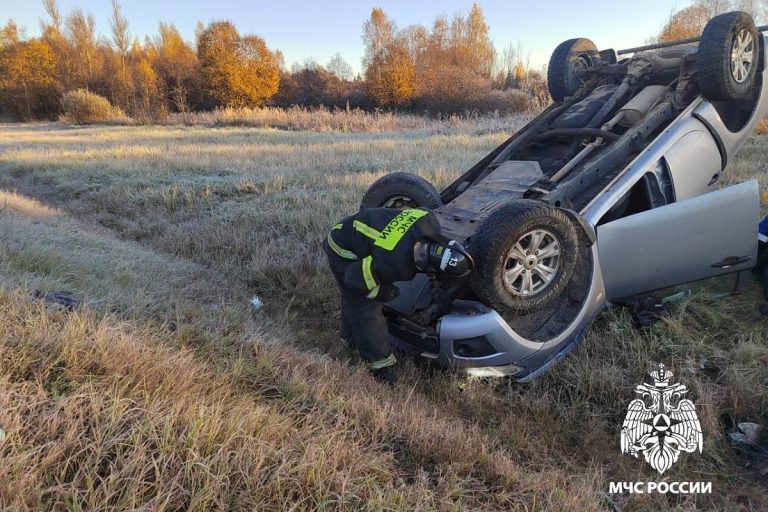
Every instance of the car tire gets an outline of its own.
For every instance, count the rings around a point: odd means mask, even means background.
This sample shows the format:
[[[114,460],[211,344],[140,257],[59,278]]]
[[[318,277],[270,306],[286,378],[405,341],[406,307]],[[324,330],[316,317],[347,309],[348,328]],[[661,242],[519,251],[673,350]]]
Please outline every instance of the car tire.
[[[395,172],[382,177],[373,183],[366,192],[361,202],[360,209],[383,207],[402,209],[407,208],[421,207],[429,209],[435,209],[441,206],[442,202],[439,194],[431,183],[420,176],[405,172]]]
[[[760,36],[750,15],[745,12],[735,11],[725,13],[712,18],[705,27],[698,46],[697,67],[700,88],[704,97],[712,101],[728,101],[749,100],[753,98],[761,55]],[[734,60],[737,56],[750,54],[751,60],[748,64],[745,60]],[[734,49],[743,52],[736,55]]]
[[[549,61],[547,74],[548,88],[552,99],[556,102],[561,102],[567,97],[572,96],[582,84],[580,73],[585,69],[598,63],[601,58],[596,46],[591,40],[584,38],[578,38],[565,41],[556,47]]]
[[[475,261],[475,268],[470,277],[470,286],[477,296],[488,305],[501,313],[531,312],[542,308],[556,301],[572,276],[580,253],[578,249],[579,238],[576,226],[569,216],[561,210],[535,201],[518,200],[503,205],[494,211],[478,228],[472,238],[469,250]],[[547,253],[547,257],[539,260],[539,251]],[[552,275],[543,268],[555,269]],[[538,237],[538,245],[534,245]]]

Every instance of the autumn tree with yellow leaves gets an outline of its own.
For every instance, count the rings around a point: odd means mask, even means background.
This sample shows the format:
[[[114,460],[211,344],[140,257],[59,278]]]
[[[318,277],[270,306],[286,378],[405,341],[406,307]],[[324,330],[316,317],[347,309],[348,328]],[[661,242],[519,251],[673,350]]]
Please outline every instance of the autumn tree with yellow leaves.
[[[240,36],[234,25],[226,21],[212,22],[199,36],[197,52],[201,67],[202,80],[209,95],[225,106],[236,107],[250,107],[259,106],[276,93],[279,85],[279,71],[277,57],[268,49],[264,40],[256,36]]]
[[[47,14],[38,37],[28,37],[10,21],[0,32],[0,116],[23,119],[59,117],[63,97],[70,92],[84,90],[83,99],[99,96],[138,122],[163,122],[170,113],[185,113],[220,107],[259,107],[265,105],[318,107],[411,109],[436,113],[509,109],[509,89],[524,88],[525,92],[517,91],[515,109],[525,108],[525,98],[532,93],[525,86],[535,74],[528,67],[502,68],[495,61],[495,52],[481,8],[475,3],[468,14],[437,18],[430,28],[418,24],[399,29],[380,7],[373,9],[363,28],[365,51],[362,73],[357,74],[338,52],[324,67],[311,59],[287,69],[281,52],[271,50],[263,39],[254,35],[241,35],[232,23],[220,20],[197,28],[194,43],[187,41],[173,24],[160,22],[157,34],[140,39],[132,32],[118,0],[113,0],[108,34],[98,34],[96,19],[79,7],[62,14],[55,0],[41,0]]]
[[[492,71],[496,53],[489,37],[489,29],[479,4],[474,4],[468,16],[457,15],[451,20],[445,17],[437,17],[430,31],[421,25],[412,25],[400,31],[381,8],[374,8],[363,28],[365,78],[368,94],[378,105],[386,107],[412,106],[442,111],[459,110],[467,105],[467,100],[490,93]]]
[[[667,21],[658,37],[658,42],[666,42],[700,36],[709,18],[707,10],[702,5],[692,5],[672,14]]]
[[[154,68],[166,98],[177,111],[184,113],[189,111],[201,102],[202,98],[200,66],[196,53],[185,41],[175,26],[171,24],[160,23],[159,33],[152,42],[150,51]]]
[[[38,115],[45,115],[55,108],[55,99],[54,78],[56,70],[55,56],[51,48],[45,41],[38,39],[20,41],[15,24],[9,23],[0,33],[0,97],[5,104],[12,105],[17,118],[30,119]]]
[[[370,19],[363,26],[363,39],[365,47],[365,72],[366,92],[373,101],[382,106],[405,106],[412,100],[416,88],[415,79],[415,65],[408,51],[404,46],[402,38],[396,37],[396,25],[384,12],[382,8],[373,8]]]
[[[41,21],[40,37],[26,38],[12,21],[0,31],[0,115],[11,115],[20,119],[39,117],[55,117],[61,112],[61,100],[65,93],[81,89],[105,97],[114,105],[138,121],[147,122],[162,121],[169,112],[184,112],[219,106],[261,106],[277,92],[279,82],[278,59],[261,38],[254,36],[241,36],[230,22],[216,22],[199,30],[198,48],[185,40],[172,24],[160,23],[158,34],[142,43],[130,33],[128,20],[124,17],[118,0],[112,0],[112,15],[109,21],[110,33],[108,38],[97,34],[95,17],[77,8],[65,15],[60,12],[56,0],[42,0],[48,18]]]

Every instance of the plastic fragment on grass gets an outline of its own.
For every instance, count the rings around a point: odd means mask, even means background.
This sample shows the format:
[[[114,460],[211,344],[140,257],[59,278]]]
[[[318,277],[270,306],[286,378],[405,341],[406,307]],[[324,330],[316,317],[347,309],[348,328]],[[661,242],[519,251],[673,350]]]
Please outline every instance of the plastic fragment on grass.
[[[72,292],[63,291],[59,292],[43,292],[36,290],[33,294],[33,298],[41,300],[48,304],[60,306],[70,310],[78,308],[80,306],[80,302]]]
[[[252,307],[256,310],[258,310],[262,308],[264,304],[262,300],[256,295],[255,295],[250,299],[250,303]]]

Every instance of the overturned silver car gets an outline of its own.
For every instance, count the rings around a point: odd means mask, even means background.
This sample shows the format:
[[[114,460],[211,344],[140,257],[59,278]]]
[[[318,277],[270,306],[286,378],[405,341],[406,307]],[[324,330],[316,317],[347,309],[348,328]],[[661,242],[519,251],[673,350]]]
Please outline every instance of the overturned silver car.
[[[571,39],[557,46],[548,65],[548,82],[553,104],[440,193],[420,177],[405,173],[389,174],[371,185],[360,207],[425,207],[434,210],[446,235],[468,246],[476,262],[476,270],[466,278],[446,283],[423,275],[400,285],[401,295],[385,308],[394,346],[478,376],[509,376],[522,382],[538,376],[573,349],[607,302],[683,283],[751,268],[756,261],[759,190],[755,180],[724,188],[717,184],[730,158],[768,109],[765,38],[746,12],[729,12],[711,19],[700,38],[623,50],[598,50],[589,39]]]

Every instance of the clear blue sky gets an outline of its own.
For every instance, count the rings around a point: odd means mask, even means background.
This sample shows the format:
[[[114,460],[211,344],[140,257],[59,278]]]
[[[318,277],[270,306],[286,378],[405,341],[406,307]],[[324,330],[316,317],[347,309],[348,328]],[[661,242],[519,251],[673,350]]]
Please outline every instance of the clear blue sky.
[[[241,33],[253,33],[264,38],[271,49],[282,49],[287,65],[312,57],[324,65],[338,50],[357,72],[361,65],[362,51],[361,30],[373,6],[380,6],[401,27],[414,23],[429,25],[438,14],[468,13],[473,0],[445,0],[432,2],[397,0],[362,1],[358,0],[321,1],[311,0],[122,0],[123,12],[129,21],[131,33],[143,40],[145,35],[154,34],[160,21],[172,23],[192,42],[196,23],[220,19],[232,20]],[[533,66],[537,68],[546,63],[553,48],[561,41],[573,37],[590,37],[601,48],[639,45],[658,32],[671,11],[689,5],[690,0],[645,0],[636,3],[613,0],[592,0],[588,2],[557,0],[522,1],[518,0],[480,0],[497,51],[519,40],[530,53]],[[0,0],[0,24],[12,18],[31,35],[39,34],[39,20],[45,16],[41,0]],[[110,0],[58,0],[63,15],[78,6],[95,16],[100,34],[109,36]]]

